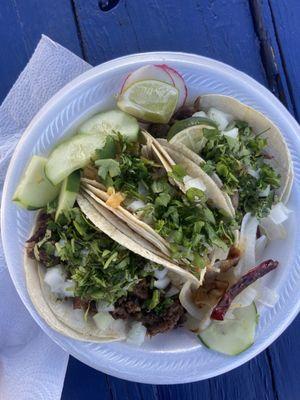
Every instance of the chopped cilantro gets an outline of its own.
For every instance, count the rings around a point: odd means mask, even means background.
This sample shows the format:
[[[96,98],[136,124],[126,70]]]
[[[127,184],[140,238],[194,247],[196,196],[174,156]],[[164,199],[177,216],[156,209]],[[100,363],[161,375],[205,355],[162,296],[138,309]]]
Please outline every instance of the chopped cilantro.
[[[102,300],[111,304],[123,296],[127,295],[140,280],[148,276],[153,276],[154,266],[150,265],[145,268],[145,260],[141,257],[123,247],[95,228],[82,213],[79,208],[75,207],[64,214],[60,221],[54,221],[53,217],[49,215],[46,233],[43,239],[36,245],[38,255],[43,257],[42,262],[48,267],[61,263],[64,267],[68,278],[75,282],[75,295],[86,300]]]
[[[119,162],[115,160],[111,159],[100,159],[95,162],[95,165],[99,167],[98,171],[98,175],[105,181],[108,175],[112,178],[117,176],[121,173],[120,169]]]
[[[105,144],[103,148],[101,149],[97,149],[96,152],[95,156],[95,160],[102,159],[114,159],[116,155],[117,149],[116,142],[115,140],[111,135],[107,136]]]
[[[231,128],[236,127],[239,129],[238,139],[234,139],[221,134],[217,129],[204,129],[204,136],[206,140],[206,144],[201,151],[201,156],[207,161],[203,166],[204,171],[210,175],[217,173],[224,184],[224,190],[230,195],[238,195],[238,204],[237,217],[240,222],[245,212],[250,212],[260,218],[268,214],[275,199],[275,191],[280,185],[280,177],[272,167],[265,162],[264,151],[267,145],[267,139],[262,136],[264,132],[256,135],[248,124],[242,121],[233,121]],[[270,194],[266,197],[261,197],[260,194],[270,184]],[[259,177],[257,179],[249,174],[249,170],[259,171]]]
[[[144,200],[145,206],[141,210],[137,211],[138,217],[151,226],[165,239],[169,242],[171,254],[174,259],[182,260],[190,271],[199,277],[201,268],[208,262],[208,255],[214,246],[227,248],[234,242],[233,231],[235,227],[235,220],[230,220],[218,210],[211,207],[204,192],[196,188],[190,188],[185,195],[175,185],[170,183],[169,178],[182,182],[186,172],[180,164],[174,165],[171,172],[167,174],[164,168],[153,161],[146,159],[142,156],[141,149],[133,148],[130,144],[116,145],[120,151],[116,153],[116,159],[119,164],[119,173],[115,176],[111,176],[111,186],[126,195],[126,203],[138,199]],[[106,176],[102,175],[103,184],[107,186]],[[96,164],[100,163],[106,160],[98,160]],[[139,191],[139,187],[143,187],[143,192]],[[197,261],[196,265],[192,264]]]
[[[181,182],[183,182],[183,179],[187,174],[183,166],[179,164],[176,164],[172,166],[172,171],[167,174],[176,181]]]

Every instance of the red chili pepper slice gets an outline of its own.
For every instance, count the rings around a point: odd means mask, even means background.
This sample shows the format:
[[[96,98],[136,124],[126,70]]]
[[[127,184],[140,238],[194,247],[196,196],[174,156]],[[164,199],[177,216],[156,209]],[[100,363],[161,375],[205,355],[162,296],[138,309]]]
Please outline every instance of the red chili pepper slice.
[[[244,275],[233,285],[227,290],[214,308],[211,314],[211,319],[218,320],[223,320],[225,315],[229,308],[234,298],[240,293],[247,287],[254,282],[278,266],[278,261],[270,260],[266,260],[257,266],[253,268]]]

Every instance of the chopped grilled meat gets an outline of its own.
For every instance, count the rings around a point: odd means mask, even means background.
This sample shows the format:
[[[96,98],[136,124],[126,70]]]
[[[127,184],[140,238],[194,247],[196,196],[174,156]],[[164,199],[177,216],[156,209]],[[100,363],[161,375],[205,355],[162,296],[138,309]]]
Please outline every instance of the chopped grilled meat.
[[[239,195],[238,191],[236,191],[232,194],[234,195],[231,195],[231,201],[234,208],[236,210],[238,209],[239,201]]]
[[[223,320],[225,315],[229,308],[234,298],[246,288],[258,279],[277,267],[279,263],[276,261],[268,260],[263,262],[257,266],[253,268],[244,275],[233,285],[227,290],[214,308],[211,314],[211,319],[219,320]]]
[[[169,307],[167,307],[165,311],[160,315],[155,314],[155,312],[151,311],[149,313],[143,314],[141,320],[143,324],[147,329],[147,332],[152,336],[153,336],[159,333],[162,333],[175,328],[182,324],[184,321],[184,315],[185,311],[177,298]]]
[[[45,211],[41,211],[38,215],[37,219],[36,224],[35,230],[32,236],[28,239],[26,243],[27,243],[26,250],[28,257],[35,259],[34,251],[34,247],[36,243],[40,241],[45,235],[47,227],[47,223],[51,217]]]
[[[43,248],[39,248],[38,251],[38,261],[40,261],[44,266],[49,267],[54,266],[58,264],[61,264],[61,262],[60,258],[53,255],[48,254]],[[53,242],[53,244],[54,246],[55,242]],[[34,258],[35,260],[35,256],[31,258]]]
[[[93,315],[93,314],[97,313],[97,310],[95,301],[86,300],[82,299],[79,297],[74,297],[73,300],[73,309],[81,309],[84,311],[89,310],[89,313]]]
[[[115,305],[115,310],[111,312],[111,315],[116,319],[128,319],[132,317],[136,319],[136,318],[140,316],[141,308],[139,304],[139,299],[134,296],[130,295],[132,296],[124,296],[117,301]]]
[[[194,107],[194,112],[197,112],[201,110],[201,96],[198,96],[195,100],[193,105]]]
[[[256,239],[260,238],[262,236],[259,225],[257,228],[256,237]]]
[[[79,297],[74,297],[73,300],[73,309],[81,309],[86,310],[88,307],[90,302],[88,300],[84,300]]]
[[[148,129],[149,133],[151,133],[151,135],[157,138],[166,138],[167,136],[167,134],[170,128],[170,125],[166,124],[151,124]]]
[[[85,167],[83,171],[83,177],[86,178],[94,180],[97,180],[98,176],[98,172],[96,168],[91,165],[89,165]]]
[[[34,241],[30,242],[27,242],[26,249],[27,256],[32,259],[35,259],[34,251],[35,243]]]
[[[142,279],[134,288],[133,291],[133,295],[140,299],[145,300],[148,298],[149,298],[149,285],[146,279]]]
[[[160,312],[156,312],[155,308],[152,310],[148,310],[145,306],[145,300],[149,299],[152,295],[150,287],[150,279],[144,279],[137,284],[132,292],[128,296],[120,298],[115,304],[115,310],[110,313],[114,319],[122,319],[126,320],[131,318],[142,322],[147,329],[148,334],[153,335],[175,328],[183,323],[185,319],[185,310],[181,305],[178,298],[172,299],[170,303]],[[161,295],[161,301],[165,300]]]
[[[174,114],[171,122],[173,123],[177,120],[182,120],[190,117],[195,113],[199,111],[200,111],[200,104],[201,100],[200,96],[196,98],[196,99],[192,105],[185,105],[178,109]]]
[[[228,256],[226,260],[220,261],[219,268],[220,266],[220,272],[225,272],[229,270],[232,267],[238,264],[241,254],[241,253],[240,249],[234,246],[231,246],[229,251]]]
[[[185,105],[177,110],[174,114],[171,122],[173,123],[177,120],[182,120],[191,117],[196,111],[193,105],[191,106],[187,106]]]
[[[265,151],[261,152],[261,154],[264,158],[269,160],[274,158],[274,157]]]

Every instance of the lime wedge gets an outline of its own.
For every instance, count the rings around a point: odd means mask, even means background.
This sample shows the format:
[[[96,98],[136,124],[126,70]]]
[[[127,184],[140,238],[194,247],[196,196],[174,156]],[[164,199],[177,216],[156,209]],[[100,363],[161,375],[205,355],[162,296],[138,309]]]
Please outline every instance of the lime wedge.
[[[217,128],[218,126],[211,120],[205,117],[198,117],[192,116],[192,117],[181,120],[176,121],[171,127],[168,133],[167,139],[170,141],[172,137],[176,135],[187,128],[198,125],[200,125],[206,128],[207,127]]]
[[[177,144],[177,145],[182,144],[183,144],[191,150],[197,153],[199,153],[205,145],[206,143],[206,139],[203,134],[203,130],[204,128],[209,129],[216,129],[212,126],[206,125],[194,125],[183,130],[178,133],[170,139],[170,143]]]
[[[145,80],[141,81],[138,81],[129,86],[120,96],[117,105],[123,111],[147,122],[162,123],[167,123],[170,119],[176,107],[178,100],[178,89],[171,85],[161,81],[155,80]]]

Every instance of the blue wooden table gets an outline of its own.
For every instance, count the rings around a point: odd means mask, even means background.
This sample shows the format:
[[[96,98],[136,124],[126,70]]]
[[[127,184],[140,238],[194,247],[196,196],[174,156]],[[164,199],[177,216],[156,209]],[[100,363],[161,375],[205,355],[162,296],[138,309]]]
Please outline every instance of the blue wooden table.
[[[300,72],[300,0],[50,0],[0,0],[0,102],[2,101],[30,57],[43,32],[83,58],[93,65],[130,53],[160,50],[174,50],[197,53],[223,61],[247,73],[267,87],[282,101],[296,118],[300,119],[300,80],[298,76]],[[276,342],[256,358],[239,368],[222,376],[194,384],[167,386],[155,386],[131,383],[99,373],[71,358],[69,364],[62,396],[62,400],[103,400],[122,399],[151,400],[166,399],[179,400],[183,399],[278,400],[300,400],[300,317],[298,317]]]

